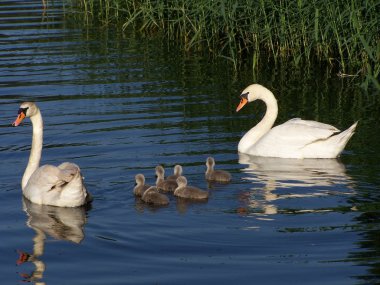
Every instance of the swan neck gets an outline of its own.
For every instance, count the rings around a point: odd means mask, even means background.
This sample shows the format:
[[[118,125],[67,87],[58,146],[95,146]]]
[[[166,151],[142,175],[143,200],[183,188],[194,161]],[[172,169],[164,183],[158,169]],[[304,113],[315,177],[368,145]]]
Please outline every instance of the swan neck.
[[[267,109],[265,115],[261,121],[255,126],[246,133],[240,141],[238,147],[239,152],[246,153],[250,147],[251,147],[261,139],[272,127],[277,117],[278,113],[278,108],[277,101],[272,92],[271,93],[268,89],[267,92],[260,96],[258,99],[262,100],[266,105]]]
[[[41,157],[43,142],[43,122],[41,114],[38,109],[38,112],[30,118],[32,123],[33,130],[32,141],[32,145],[29,158],[28,164],[25,170],[22,180],[22,189],[26,189],[25,188],[31,176],[37,168],[38,169]]]
[[[260,122],[258,125],[265,133],[269,131],[272,127],[273,126],[278,114],[278,108],[277,101],[272,93],[270,91],[270,95],[268,92],[268,95],[262,98],[267,107],[267,109],[264,117]]]

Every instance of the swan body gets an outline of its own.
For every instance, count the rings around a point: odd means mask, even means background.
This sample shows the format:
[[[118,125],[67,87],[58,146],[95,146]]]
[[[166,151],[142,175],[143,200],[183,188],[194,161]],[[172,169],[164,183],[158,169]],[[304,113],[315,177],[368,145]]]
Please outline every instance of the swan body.
[[[142,196],[145,191],[151,187],[150,185],[145,184],[145,178],[143,174],[137,174],[135,177],[136,182],[136,186],[134,188],[133,192],[135,196],[140,197]]]
[[[170,175],[165,179],[170,180],[175,180],[180,176],[182,176],[183,170],[182,166],[180,165],[175,165],[174,170],[174,171],[173,175]]]
[[[210,157],[208,157],[206,161],[206,163],[207,169],[205,174],[206,180],[210,181],[214,181],[219,182],[226,183],[231,181],[231,175],[229,172],[222,170],[214,170],[215,162],[214,158]]]
[[[157,187],[153,186],[151,186],[144,192],[141,199],[146,203],[156,205],[163,205],[161,206],[167,205],[169,204],[169,200],[167,196],[161,193],[159,193]]]
[[[184,176],[180,176],[177,180],[178,187],[175,189],[174,194],[175,196],[188,199],[207,199],[209,195],[207,191],[204,191],[196,187],[191,186],[187,186],[187,180]]]
[[[91,195],[87,192],[79,166],[73,163],[65,162],[58,166],[48,165],[39,166],[40,162],[43,143],[43,122],[41,112],[35,103],[31,102],[24,102],[20,106],[17,118],[12,126],[17,126],[22,122],[24,118],[29,117],[32,123],[33,127],[32,145],[29,160],[22,179],[22,191],[24,196],[29,200],[34,203],[42,205],[47,205],[63,207],[75,207],[83,205],[92,200]]]
[[[239,111],[246,103],[258,100],[263,100],[267,107],[266,113],[263,119],[243,136],[240,141],[238,147],[239,152],[256,156],[303,159],[304,158],[334,158],[338,157],[354,133],[357,123],[356,122],[349,128],[342,132],[333,126],[319,122],[295,118],[273,128],[272,127],[277,117],[278,111],[277,101],[272,92],[263,86],[256,84],[252,84],[245,89],[241,95],[241,100],[236,110]]]
[[[160,165],[157,166],[156,166],[155,170],[157,178],[156,183],[156,187],[160,190],[164,191],[165,192],[174,192],[174,191],[177,187],[178,186],[176,181],[174,180],[164,180],[165,172],[164,168]]]

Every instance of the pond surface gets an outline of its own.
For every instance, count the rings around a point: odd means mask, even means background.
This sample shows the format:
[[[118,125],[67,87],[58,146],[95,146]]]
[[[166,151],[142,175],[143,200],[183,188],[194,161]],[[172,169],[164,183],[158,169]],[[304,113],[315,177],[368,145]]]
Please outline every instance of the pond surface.
[[[169,48],[159,39],[137,37],[132,33],[96,28],[88,30],[80,28],[69,19],[65,19],[61,6],[56,3],[43,15],[40,1],[13,1],[0,2],[0,135],[1,139],[0,194],[0,273],[3,284],[21,284],[25,281],[40,284],[234,284],[242,283],[281,284],[372,284],[380,283],[380,164],[378,126],[380,114],[379,94],[364,93],[347,79],[341,79],[321,68],[308,73],[287,68],[274,69],[265,63],[256,76],[243,67],[236,76],[225,61],[212,62],[206,57],[184,54],[175,47]],[[255,80],[272,89],[279,100],[279,124],[293,117],[318,120],[344,129],[359,119],[359,128],[338,160],[292,160],[256,158],[238,154],[237,145],[241,136],[261,119],[265,111],[263,103],[252,104],[235,114],[241,90]],[[10,126],[22,101],[37,101],[43,115],[45,127],[42,162],[56,165],[64,161],[76,162],[81,167],[87,187],[94,197],[91,207],[71,209],[35,205],[22,198],[20,181],[29,156],[32,128],[29,120],[16,129]],[[170,206],[159,208],[147,206],[133,196],[134,176],[142,172],[150,185],[155,183],[154,168],[161,163],[169,174],[176,163],[180,163],[190,184],[210,191],[208,202],[198,203],[179,200],[170,195]],[[204,179],[205,161],[209,155],[215,157],[217,168],[231,171],[233,182],[225,185],[208,185]]]

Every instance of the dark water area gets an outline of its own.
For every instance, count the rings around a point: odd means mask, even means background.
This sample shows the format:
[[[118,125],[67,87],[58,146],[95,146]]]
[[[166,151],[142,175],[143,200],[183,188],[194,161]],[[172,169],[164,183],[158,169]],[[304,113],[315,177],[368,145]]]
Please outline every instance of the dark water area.
[[[259,72],[254,76],[247,65],[236,74],[225,60],[212,61],[206,57],[184,53],[154,37],[140,37],[132,33],[101,27],[86,29],[65,15],[61,3],[55,2],[44,15],[40,1],[0,1],[0,176],[0,230],[1,236],[0,273],[3,284],[159,284],[235,284],[240,282],[268,284],[380,284],[380,165],[379,144],[380,94],[366,93],[348,79],[342,79],[320,67],[307,71],[261,64]],[[235,112],[241,90],[255,81],[269,87],[277,97],[279,105],[277,124],[294,117],[316,120],[344,129],[359,119],[358,128],[339,160],[296,160],[252,157],[237,154],[237,145],[241,136],[262,118],[266,108],[260,102],[251,104],[238,113]],[[75,162],[81,167],[87,187],[94,197],[92,205],[86,208],[61,208],[35,205],[22,198],[20,183],[29,156],[32,130],[29,119],[19,128],[10,127],[22,101],[37,101],[44,119],[44,145],[42,163],[56,165],[65,161]],[[133,197],[134,175],[142,172],[150,185],[155,183],[154,167],[161,163],[169,174],[177,163],[182,165],[189,183],[209,191],[211,197],[206,202],[189,202],[170,196],[170,204],[165,207],[152,207]],[[208,185],[204,177],[206,157],[214,156],[218,168],[230,171],[233,178],[232,183]]]

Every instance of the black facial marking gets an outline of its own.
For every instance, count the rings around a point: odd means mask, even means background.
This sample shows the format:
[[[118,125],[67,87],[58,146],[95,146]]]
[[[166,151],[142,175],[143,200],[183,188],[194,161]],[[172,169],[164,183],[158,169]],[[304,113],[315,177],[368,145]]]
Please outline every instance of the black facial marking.
[[[247,92],[240,95],[240,96],[243,100],[243,98],[248,100],[248,96],[249,92]]]
[[[29,108],[30,107],[25,107],[27,108],[19,108],[18,113],[19,114],[23,113],[26,117],[26,113]]]

